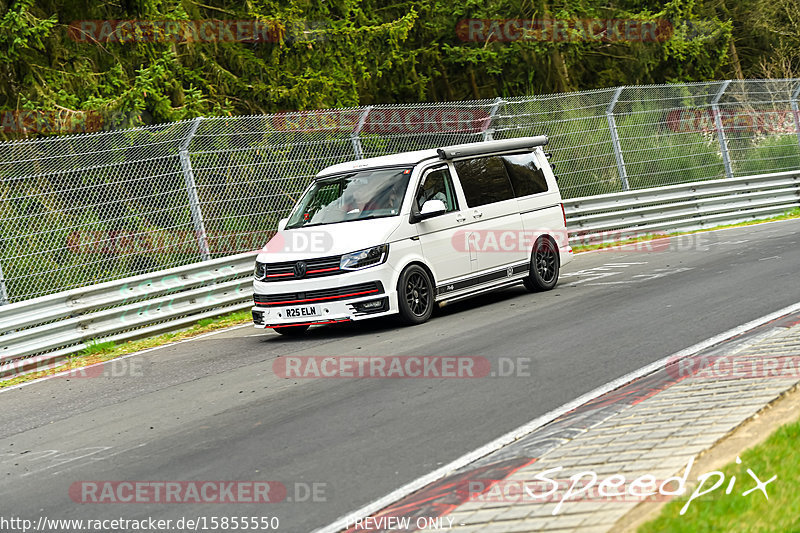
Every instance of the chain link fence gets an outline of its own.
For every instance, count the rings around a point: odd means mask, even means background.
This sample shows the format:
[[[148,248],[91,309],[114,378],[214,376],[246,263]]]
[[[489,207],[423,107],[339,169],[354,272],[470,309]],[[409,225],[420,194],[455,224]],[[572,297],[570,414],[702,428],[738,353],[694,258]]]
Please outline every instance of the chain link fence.
[[[313,175],[324,167],[347,160],[476,141],[547,134],[563,196],[571,198],[643,188],[800,168],[799,79],[733,81],[615,88],[571,93],[477,101],[365,107],[230,118],[205,118],[140,128],[0,144],[0,303],[20,301],[47,294],[261,248]]]

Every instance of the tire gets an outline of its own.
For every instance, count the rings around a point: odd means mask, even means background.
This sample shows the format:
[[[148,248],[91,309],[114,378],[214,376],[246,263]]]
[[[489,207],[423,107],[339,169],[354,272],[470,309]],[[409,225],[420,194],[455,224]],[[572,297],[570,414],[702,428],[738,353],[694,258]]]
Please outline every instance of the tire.
[[[539,292],[553,289],[557,285],[560,268],[560,260],[557,248],[553,240],[550,237],[544,236],[537,240],[532,251],[531,258],[531,263],[529,275],[523,281],[524,285],[530,292]]]
[[[410,265],[401,274],[398,284],[398,298],[400,321],[405,324],[412,325],[424,323],[431,317],[435,304],[435,296],[432,281],[426,270],[417,265]]]
[[[288,326],[273,328],[274,331],[279,334],[288,337],[298,337],[303,336],[308,329],[310,325],[303,325],[299,326]]]

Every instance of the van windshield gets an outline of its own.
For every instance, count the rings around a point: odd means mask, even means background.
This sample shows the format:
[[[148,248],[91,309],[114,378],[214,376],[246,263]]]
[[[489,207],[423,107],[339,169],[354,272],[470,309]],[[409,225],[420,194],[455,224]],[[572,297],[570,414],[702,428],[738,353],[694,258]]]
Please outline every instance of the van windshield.
[[[317,180],[301,199],[287,222],[286,229],[296,228],[313,225],[320,225],[375,218],[395,216],[399,214],[411,173],[411,168],[393,168],[358,171]]]

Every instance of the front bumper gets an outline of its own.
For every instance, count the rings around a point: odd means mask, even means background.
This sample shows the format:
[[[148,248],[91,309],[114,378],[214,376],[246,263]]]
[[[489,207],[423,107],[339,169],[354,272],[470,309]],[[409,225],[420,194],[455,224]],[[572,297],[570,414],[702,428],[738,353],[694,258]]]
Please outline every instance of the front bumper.
[[[268,328],[307,325],[329,324],[339,322],[361,320],[396,313],[398,308],[393,269],[386,266],[333,276],[313,279],[281,282],[254,282],[254,305],[251,309],[255,328]],[[313,310],[314,314],[306,313]]]

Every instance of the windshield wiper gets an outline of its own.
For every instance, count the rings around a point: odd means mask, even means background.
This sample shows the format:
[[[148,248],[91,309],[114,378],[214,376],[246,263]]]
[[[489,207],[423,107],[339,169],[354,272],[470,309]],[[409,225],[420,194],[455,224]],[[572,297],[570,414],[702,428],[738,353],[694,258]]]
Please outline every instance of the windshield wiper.
[[[339,223],[357,221],[389,217],[398,215],[373,215],[375,214],[367,216],[342,220],[326,222],[318,223],[312,223],[300,225],[287,226],[285,230],[325,225],[335,224]]]

